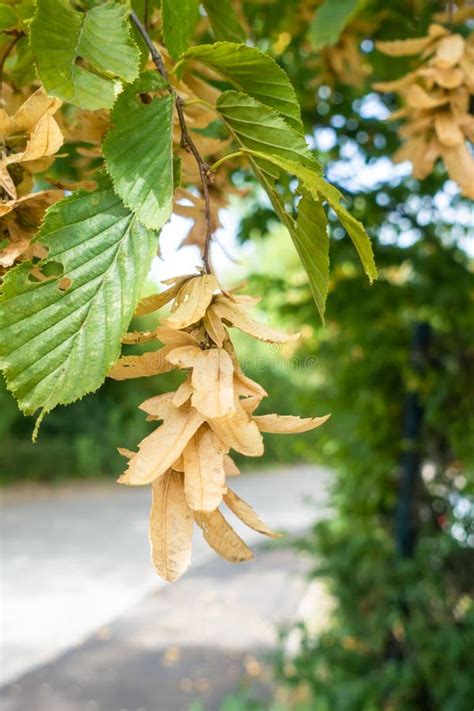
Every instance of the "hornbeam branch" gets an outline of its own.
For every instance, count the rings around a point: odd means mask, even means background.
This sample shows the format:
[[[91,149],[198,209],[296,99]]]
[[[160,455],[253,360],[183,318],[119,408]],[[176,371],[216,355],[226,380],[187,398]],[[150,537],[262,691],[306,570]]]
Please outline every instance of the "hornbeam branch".
[[[181,144],[184,149],[189,151],[193,156],[198,167],[201,181],[205,207],[206,234],[202,257],[204,268],[207,273],[211,273],[210,254],[210,248],[213,230],[212,225],[210,194],[209,188],[212,182],[212,178],[209,171],[210,167],[200,154],[189,132],[184,114],[184,102],[177,92],[170,85],[169,89],[174,98],[181,134]],[[153,62],[157,70],[164,79],[169,83],[168,74],[161,56],[146,29],[136,14],[134,10],[131,10],[130,15],[132,21],[141,35],[149,51]]]

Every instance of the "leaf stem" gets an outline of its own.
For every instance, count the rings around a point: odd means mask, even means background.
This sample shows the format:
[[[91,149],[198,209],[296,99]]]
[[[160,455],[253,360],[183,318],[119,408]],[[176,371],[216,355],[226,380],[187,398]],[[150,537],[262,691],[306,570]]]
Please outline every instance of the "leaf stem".
[[[0,59],[0,93],[2,90],[1,86],[3,81],[3,73],[5,62],[17,43],[24,35],[23,31],[14,31],[14,36],[11,42],[9,43]]]
[[[209,167],[208,172],[214,172],[225,162],[232,159],[244,156],[246,154],[241,150],[228,154],[222,157]]]
[[[179,94],[170,85],[170,91],[174,97],[175,103],[181,134],[181,146],[192,154],[197,164],[200,176],[205,207],[206,234],[202,257],[204,269],[208,274],[212,272],[210,261],[210,251],[213,229],[212,224],[210,194],[209,188],[212,183],[212,178],[209,174],[210,167],[200,154],[189,132],[184,114],[185,103]],[[131,10],[130,17],[145,42],[157,70],[166,81],[169,82],[168,74],[161,56],[146,29],[136,14],[134,10]]]

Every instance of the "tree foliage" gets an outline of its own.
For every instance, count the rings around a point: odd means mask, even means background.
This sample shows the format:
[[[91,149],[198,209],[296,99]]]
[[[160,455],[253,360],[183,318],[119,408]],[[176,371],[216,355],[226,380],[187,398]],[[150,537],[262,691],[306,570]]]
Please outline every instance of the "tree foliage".
[[[232,560],[252,555],[213,506],[221,500],[252,527],[270,534],[253,511],[223,486],[234,469],[222,444],[247,453],[261,449],[261,432],[304,424],[271,416],[273,402],[261,398],[264,387],[286,410],[334,412],[315,440],[310,432],[281,444],[276,434],[265,439],[273,460],[316,459],[335,468],[334,519],[317,525],[302,545],[314,556],[314,574],[325,576],[336,603],[330,627],[316,639],[305,628],[296,657],[282,656],[280,674],[290,686],[305,687],[310,711],[458,710],[470,708],[473,691],[468,667],[473,631],[468,565],[473,540],[468,514],[472,493],[472,307],[468,299],[472,270],[464,249],[467,233],[466,196],[472,189],[472,37],[469,4],[450,4],[448,10],[427,0],[397,2],[320,0],[133,2],[133,8],[148,34],[130,19],[127,2],[38,0],[37,5],[13,2],[0,7],[2,63],[6,71],[0,126],[2,138],[0,268],[5,275],[0,306],[0,354],[7,383],[26,412],[47,411],[99,387],[107,373],[134,386],[107,381],[102,391],[61,414],[53,413],[43,426],[62,431],[67,455],[76,412],[85,424],[72,449],[81,473],[110,463],[107,454],[91,459],[96,428],[102,430],[106,448],[126,428],[130,446],[143,439],[138,453],[121,450],[131,461],[125,477],[155,479],[151,527],[155,567],[165,578],[177,578],[189,563],[190,533],[194,520],[211,546]],[[260,387],[244,401],[249,411],[237,418],[222,364],[230,326],[252,328],[243,300],[230,314],[226,290],[214,289],[204,307],[180,321],[189,286],[185,281],[137,302],[162,227],[172,213],[194,220],[185,243],[197,245],[208,259],[209,240],[231,195],[239,195],[248,208],[239,225],[242,241],[255,236],[263,266],[251,282],[277,320],[302,327],[303,337],[290,353],[303,360],[318,353],[317,374],[259,372]],[[424,473],[410,502],[412,516],[400,524],[404,404],[414,394],[424,410],[424,423],[415,445]],[[175,353],[149,314],[178,299],[168,329],[206,341],[210,348]],[[421,372],[410,363],[410,335],[417,323],[430,325],[433,340]],[[144,452],[162,452],[178,421],[182,453],[160,476]],[[293,257],[276,264],[273,237],[276,215],[292,240],[304,270]],[[213,398],[204,397],[199,373],[203,352],[213,363]],[[412,557],[402,555],[398,527],[415,526],[417,533]],[[149,418],[164,420],[151,436],[134,410],[138,393]],[[385,171],[389,156],[412,163],[413,173]],[[148,385],[145,376],[173,368],[189,371],[185,386],[174,371]],[[24,438],[25,428],[5,399],[5,420]],[[372,245],[381,277],[369,291],[360,263],[371,281],[376,275]],[[166,409],[170,395],[150,403],[150,395],[167,389],[176,402]],[[127,330],[134,309],[142,332]],[[262,399],[261,414],[251,411],[253,396]],[[214,424],[227,406],[231,422]],[[316,325],[314,302],[327,327]],[[190,428],[190,408],[201,414]],[[168,537],[179,520],[180,536]],[[244,447],[235,436],[245,428]],[[118,361],[121,339],[127,351]]]

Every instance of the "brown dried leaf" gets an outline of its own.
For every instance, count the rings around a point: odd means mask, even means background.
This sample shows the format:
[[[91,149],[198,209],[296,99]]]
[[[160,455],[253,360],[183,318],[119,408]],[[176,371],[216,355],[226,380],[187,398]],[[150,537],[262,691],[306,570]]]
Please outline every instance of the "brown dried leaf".
[[[207,425],[203,425],[191,439],[183,452],[183,458],[185,477],[184,483],[186,499],[191,509],[198,511],[213,511],[219,506],[226,490],[225,484],[224,455],[228,450]]]
[[[236,563],[251,559],[253,558],[253,553],[227,522],[219,510],[216,510],[208,513],[200,512],[194,512],[194,519],[203,531],[204,538],[210,546],[222,557],[229,562]]]
[[[233,375],[234,369],[232,359],[225,350],[214,348],[205,350],[195,347],[186,346],[181,348],[174,349],[167,357],[169,361],[180,368],[192,368],[192,375],[191,382],[194,391],[192,397],[192,405],[208,418],[217,418],[227,416],[235,411],[234,402]]]
[[[108,377],[117,380],[123,380],[140,377],[148,377],[167,372],[173,369],[173,365],[165,358],[170,349],[166,347],[153,352],[148,352],[141,355],[122,356],[108,373]]]
[[[163,476],[152,483],[152,501],[149,530],[152,561],[156,570],[161,577],[170,582],[177,580],[185,571],[191,562],[193,516],[187,504],[183,489],[183,475],[169,469]]]
[[[408,90],[406,94],[406,101],[408,106],[417,109],[432,109],[449,103],[449,96],[445,94],[438,96],[433,96],[429,94],[418,84],[413,84]]]
[[[45,94],[44,89],[40,88],[31,95],[20,107],[11,118],[3,110],[0,119],[0,138],[19,133],[29,133],[38,122],[46,115],[52,115],[58,110],[62,102],[57,99],[49,97]]]
[[[227,332],[219,316],[215,312],[212,304],[207,310],[204,316],[204,321],[203,321],[205,329],[209,336],[218,347],[222,348],[224,342],[228,336]]]
[[[228,454],[224,454],[224,469],[226,477],[231,477],[240,475],[240,471],[232,459]]]
[[[325,423],[329,419],[330,414],[321,417],[309,418],[301,418],[297,416],[271,414],[252,417],[261,432],[287,434],[300,433],[314,429]]]
[[[191,383],[191,379],[188,377],[179,387],[176,392],[173,398],[173,403],[175,407],[180,407],[186,403],[191,397],[193,393],[193,388]]]
[[[446,166],[450,178],[458,184],[463,194],[467,197],[474,199],[474,158],[470,153],[465,143],[464,144],[452,147],[442,147],[442,156]]]
[[[117,448],[117,450],[120,455],[128,459],[131,459],[134,455],[135,457],[136,452],[133,451],[126,448],[122,448],[121,447]]]
[[[147,399],[139,405],[139,409],[145,412],[149,415],[158,420],[162,420],[169,416],[174,414],[176,408],[173,403],[175,392],[168,392]]]
[[[127,345],[133,345],[152,341],[157,339],[155,331],[136,331],[127,333],[123,336],[121,340],[122,344]]]
[[[250,505],[241,498],[230,489],[229,488],[224,496],[224,500],[229,509],[246,525],[250,528],[264,535],[274,538],[279,538],[282,534],[274,532],[260,518]]]
[[[118,479],[119,483],[134,485],[141,485],[149,483],[163,474],[180,456],[188,442],[203,422],[204,418],[196,410],[187,408],[174,408],[174,412],[152,433],[142,440],[137,453],[130,462],[127,471]]]
[[[210,420],[209,424],[219,439],[229,447],[247,456],[252,456],[257,457],[262,455],[264,450],[263,440],[256,424],[252,421],[243,408],[240,401],[236,400],[235,404],[236,408],[236,413],[228,417]]]
[[[185,346],[198,346],[199,342],[193,335],[185,331],[180,331],[174,328],[160,327],[156,327],[155,332],[158,339],[163,343],[177,348]]]
[[[405,39],[405,40],[380,41],[376,42],[376,49],[386,55],[395,57],[402,56],[407,56],[419,54],[428,47],[433,41],[433,37],[425,36],[425,37]]]
[[[254,411],[257,409],[261,402],[262,398],[255,396],[251,396],[240,400],[240,403],[245,412],[249,415],[253,415]]]
[[[399,79],[385,82],[377,82],[372,84],[372,86],[376,91],[387,92],[402,92],[406,90],[413,82],[415,80],[416,74],[413,72],[403,76]]]
[[[5,157],[2,157],[2,161],[0,163],[0,185],[9,196],[16,202],[17,194],[16,187],[7,169],[5,161]]]
[[[158,310],[175,298],[183,284],[190,278],[186,276],[178,278],[174,285],[170,288],[158,294],[151,295],[140,300],[135,311],[136,316],[147,314]]]
[[[60,129],[54,118],[50,115],[46,113],[35,126],[31,134],[24,151],[17,153],[12,153],[4,159],[7,165],[15,163],[30,161],[35,161],[46,156],[52,156],[57,152],[63,143],[63,137]]]
[[[441,39],[438,44],[433,59],[431,60],[434,65],[442,69],[447,69],[455,66],[461,59],[464,53],[465,46],[465,42],[462,36],[458,34],[451,34]]]
[[[417,73],[428,80],[431,80],[438,85],[444,88],[453,89],[462,85],[464,78],[464,72],[458,67],[443,69],[435,67],[423,67]]]
[[[232,301],[223,296],[216,298],[214,306],[216,314],[222,319],[228,321],[231,325],[260,340],[275,343],[283,343],[295,340],[299,338],[299,334],[295,334],[291,335],[259,323],[250,318],[247,314]]]
[[[184,284],[179,291],[171,315],[164,321],[164,325],[176,329],[181,329],[197,322],[202,319],[212,299],[215,290],[219,288],[218,282],[214,276],[210,274],[206,274],[199,277],[195,277]]]
[[[435,130],[440,143],[446,146],[456,146],[464,143],[464,135],[451,111],[441,111],[436,114],[434,121]]]

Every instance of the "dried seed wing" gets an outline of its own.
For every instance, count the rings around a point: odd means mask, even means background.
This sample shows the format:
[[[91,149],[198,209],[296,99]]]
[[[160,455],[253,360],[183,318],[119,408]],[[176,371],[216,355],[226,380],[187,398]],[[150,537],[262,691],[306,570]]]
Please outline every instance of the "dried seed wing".
[[[160,309],[176,297],[181,287],[189,277],[181,277],[176,280],[173,286],[158,294],[151,295],[140,300],[135,311],[135,315],[142,315],[150,313]]]
[[[173,464],[171,468],[173,470],[179,472],[184,473],[184,465],[183,456],[181,455]]]
[[[215,311],[220,317],[241,330],[257,339],[268,342],[277,343],[283,343],[295,340],[299,338],[299,334],[290,335],[281,331],[276,330],[255,321],[251,318],[235,304],[223,297],[217,297],[215,304]]]
[[[221,349],[214,348],[204,351],[200,351],[194,361],[192,375],[192,384],[194,391],[191,401],[193,406],[207,418],[218,418],[225,417],[235,412],[233,378],[234,369],[232,359],[227,352]]]
[[[228,335],[220,317],[216,314],[212,304],[207,310],[204,316],[204,327],[208,335],[220,349],[223,345]]]
[[[126,448],[119,447],[117,450],[120,455],[128,459],[131,459],[134,455],[135,457],[136,452],[133,451]]]
[[[247,397],[240,400],[240,403],[245,412],[249,415],[253,415],[254,412],[261,403],[262,398],[258,396],[250,396],[252,397]]]
[[[165,358],[170,349],[163,348],[157,351],[145,353],[141,355],[121,357],[108,373],[108,377],[117,380],[122,380],[140,377],[148,377],[167,372],[174,369],[174,366]]]
[[[130,461],[127,469],[118,480],[121,483],[132,485],[141,485],[149,483],[163,474],[179,457],[189,440],[203,422],[203,416],[195,410],[176,409],[173,415],[166,419],[163,424],[141,442],[137,453]]]
[[[442,156],[446,166],[450,178],[458,184],[463,194],[467,197],[474,199],[474,159],[465,144],[453,147],[442,147]]]
[[[162,280],[161,283],[165,285],[171,285],[178,284],[179,282],[180,286],[181,286],[183,282],[188,281],[200,275],[192,274],[190,274],[172,277],[169,278],[165,280]]]
[[[169,416],[170,413],[174,414],[176,408],[173,403],[175,392],[168,392],[147,399],[139,405],[139,409],[159,420]]]
[[[13,200],[17,200],[17,194],[16,187],[2,159],[2,162],[0,162],[0,185],[4,190]]]
[[[5,161],[8,164],[30,161],[34,161],[44,157],[54,155],[59,149],[63,143],[64,139],[60,129],[56,121],[51,115],[45,114],[34,127],[26,146],[25,150],[20,153],[13,153],[8,156]]]
[[[372,84],[372,86],[376,91],[385,92],[402,92],[406,90],[414,81],[416,76],[414,72],[412,72],[407,74],[396,80],[389,81],[385,82],[377,82]]]
[[[432,43],[434,38],[430,36],[423,37],[403,40],[382,41],[376,42],[376,49],[383,54],[394,57],[415,55],[420,53]]]
[[[193,368],[197,359],[202,351],[198,346],[192,345],[187,345],[174,348],[168,353],[167,358],[168,361],[180,369]]]
[[[191,383],[191,379],[189,377],[180,385],[175,394],[172,401],[175,407],[180,407],[186,403],[189,400],[193,393],[193,388]]]
[[[418,84],[413,84],[408,90],[406,94],[406,101],[408,106],[417,109],[432,109],[447,104],[449,101],[449,97],[446,93],[440,96],[433,96],[428,93]]]
[[[453,114],[449,111],[441,111],[436,114],[434,121],[435,130],[440,143],[446,146],[454,146],[463,144],[465,140],[463,132],[460,128]]]
[[[236,401],[236,413],[228,417],[210,420],[209,424],[219,439],[229,447],[245,455],[257,457],[262,455],[264,450],[263,440],[257,426],[250,418],[241,406],[240,402]]]
[[[264,390],[262,386],[245,375],[240,368],[235,368],[234,381],[236,392],[239,396],[246,397],[258,397],[262,399],[269,394]]]
[[[183,477],[180,473],[169,470],[152,484],[152,504],[150,514],[149,532],[151,547],[151,554],[153,565],[160,576],[165,580],[171,582],[177,580],[185,571],[191,562],[193,516],[187,504],[183,489]]]
[[[233,563],[241,562],[253,558],[253,554],[250,549],[232,528],[225,519],[219,510],[216,510],[208,513],[200,512],[194,512],[194,519],[202,530],[205,539],[210,546],[222,557],[226,560]]]
[[[246,294],[241,295],[233,294],[229,297],[226,297],[232,302],[234,302],[242,308],[247,309],[253,308],[258,305],[261,301],[261,297],[256,297]]]
[[[176,306],[169,317],[164,323],[164,325],[172,328],[179,329],[185,328],[197,322],[202,319],[213,297],[214,292],[218,287],[218,283],[214,276],[209,274],[206,274],[202,276],[193,278],[184,285],[179,291],[175,301]]]
[[[240,471],[232,459],[228,454],[224,454],[224,469],[226,477],[231,477],[240,475]]]
[[[210,429],[207,425],[203,425],[189,442],[183,452],[183,458],[185,477],[184,482],[186,498],[191,509],[198,511],[213,511],[219,506],[226,490],[225,482],[224,457],[227,449]]]
[[[250,528],[262,534],[275,538],[280,537],[282,534],[274,532],[263,522],[251,506],[230,489],[229,488],[224,496],[224,500],[229,509],[246,525]]]
[[[434,56],[431,63],[440,68],[445,69],[453,67],[458,64],[464,54],[465,44],[464,38],[458,34],[452,34],[442,38],[439,42]]]
[[[330,414],[321,417],[309,418],[302,418],[295,416],[285,415],[270,414],[252,417],[261,432],[287,434],[300,433],[314,429],[325,423],[329,419]]]
[[[122,344],[127,345],[133,345],[153,341],[151,340],[156,340],[156,335],[154,331],[135,331],[127,333],[123,336],[121,340]]]
[[[155,329],[156,336],[160,341],[166,345],[171,345],[175,347],[180,347],[190,345],[197,346],[199,343],[197,339],[191,334],[185,331],[181,331],[173,328],[169,328],[160,326]]]

